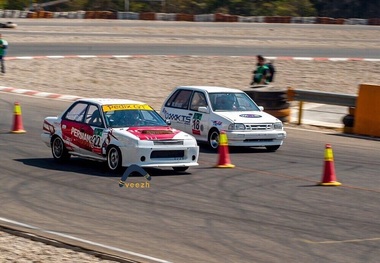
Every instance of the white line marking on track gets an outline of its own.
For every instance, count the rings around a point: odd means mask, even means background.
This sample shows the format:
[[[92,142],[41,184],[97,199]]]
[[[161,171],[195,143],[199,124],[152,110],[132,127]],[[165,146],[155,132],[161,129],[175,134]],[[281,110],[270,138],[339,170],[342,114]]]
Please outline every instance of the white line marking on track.
[[[45,56],[48,58],[54,59],[58,59],[65,58],[65,56]]]
[[[331,244],[348,243],[362,242],[371,241],[379,241],[380,239],[380,238],[362,238],[364,239],[360,239],[342,240],[332,240],[318,241],[314,241],[303,239],[300,240],[303,242],[313,244]]]

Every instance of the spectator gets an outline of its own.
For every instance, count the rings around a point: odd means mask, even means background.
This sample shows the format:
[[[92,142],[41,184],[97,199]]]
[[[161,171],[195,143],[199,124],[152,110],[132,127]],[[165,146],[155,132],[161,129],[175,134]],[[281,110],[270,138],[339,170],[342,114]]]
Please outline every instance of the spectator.
[[[1,33],[0,35],[0,60],[1,72],[4,73],[5,73],[5,65],[4,58],[6,54],[6,50],[8,47],[8,43],[4,38],[3,40]]]
[[[257,66],[255,70],[253,72],[253,79],[251,83],[251,85],[259,84],[268,84],[270,81],[270,72],[269,68],[265,63],[265,59],[263,56],[259,55],[257,57]]]

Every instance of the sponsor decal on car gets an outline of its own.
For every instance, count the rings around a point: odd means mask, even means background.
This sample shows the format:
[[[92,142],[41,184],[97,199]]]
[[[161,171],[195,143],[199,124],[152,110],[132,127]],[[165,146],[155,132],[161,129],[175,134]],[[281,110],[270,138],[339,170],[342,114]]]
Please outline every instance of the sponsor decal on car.
[[[191,116],[182,115],[171,113],[169,113],[164,107],[163,112],[165,117],[164,118],[166,119],[175,121],[189,125],[191,121]]]
[[[247,118],[261,118],[262,116],[263,115],[253,114],[243,114],[239,115],[240,117]]]
[[[222,125],[222,121],[213,120],[211,121],[213,126],[221,126]]]
[[[92,135],[86,133],[74,127],[71,127],[71,135],[78,139],[81,143],[79,143],[83,146],[87,146],[85,147],[82,148],[88,148],[90,147],[90,143],[92,136]]]
[[[145,104],[114,104],[110,105],[103,105],[102,108],[104,112],[120,110],[154,110],[149,105]]]

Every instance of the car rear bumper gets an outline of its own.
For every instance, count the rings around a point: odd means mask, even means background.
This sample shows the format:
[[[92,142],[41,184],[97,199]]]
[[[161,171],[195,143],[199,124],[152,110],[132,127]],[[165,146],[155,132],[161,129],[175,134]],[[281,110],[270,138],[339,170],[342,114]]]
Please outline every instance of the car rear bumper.
[[[41,139],[43,143],[46,143],[44,144],[48,147],[51,147],[51,134],[49,133],[42,133],[41,135]]]

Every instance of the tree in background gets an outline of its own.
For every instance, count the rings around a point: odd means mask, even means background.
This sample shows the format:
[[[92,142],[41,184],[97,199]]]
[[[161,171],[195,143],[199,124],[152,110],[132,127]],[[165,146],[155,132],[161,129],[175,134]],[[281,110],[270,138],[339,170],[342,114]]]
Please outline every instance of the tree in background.
[[[380,18],[380,0],[370,0],[372,1],[366,0],[311,0],[311,2],[315,7],[318,12],[318,16],[322,16],[340,18]]]
[[[251,15],[260,16],[316,16],[317,12],[312,3],[308,0],[260,0],[258,1],[254,1],[252,13]]]
[[[124,4],[119,0],[87,0],[87,3],[85,3],[84,10],[100,10],[98,11],[105,10],[123,10],[120,8],[123,8]]]
[[[3,0],[4,8],[4,9],[15,10],[23,10],[29,7],[31,3],[31,1],[29,0],[13,0],[9,1],[5,0],[4,2]]]

